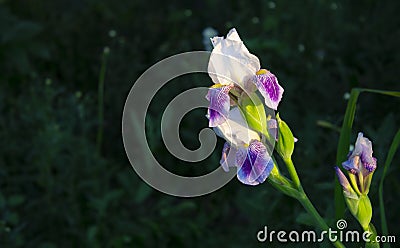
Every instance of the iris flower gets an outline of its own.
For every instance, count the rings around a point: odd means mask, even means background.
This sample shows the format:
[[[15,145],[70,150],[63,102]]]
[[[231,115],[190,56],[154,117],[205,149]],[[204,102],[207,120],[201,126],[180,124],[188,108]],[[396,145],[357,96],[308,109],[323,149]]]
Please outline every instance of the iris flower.
[[[373,151],[371,141],[367,138],[364,137],[362,133],[359,133],[355,145],[354,149],[348,156],[348,160],[342,163],[343,167],[348,171],[348,175],[350,179],[350,182],[341,170],[337,167],[335,167],[338,178],[343,190],[345,200],[350,211],[359,222],[364,229],[367,230],[371,221],[372,215],[372,205],[368,196],[370,186],[373,174],[377,166],[377,162],[376,158],[372,156]]]
[[[215,37],[211,39],[214,48],[211,54],[208,66],[208,73],[215,85],[208,90],[207,98],[210,102],[210,106],[208,110],[209,124],[210,127],[215,127],[223,123],[227,118],[231,101],[229,93],[237,93],[238,96],[242,91],[249,93],[259,90],[264,99],[266,105],[270,108],[276,110],[281,99],[284,90],[278,83],[276,76],[266,69],[260,69],[260,61],[256,56],[250,53],[237,33],[236,29],[231,29],[226,38],[220,37]]]
[[[376,158],[372,156],[373,153],[371,141],[367,138],[362,135],[364,134],[360,132],[356,141],[354,150],[348,155],[347,161],[343,162],[342,165],[349,173],[350,181],[353,187],[358,194],[363,194],[364,195],[368,194],[369,189],[371,182],[372,176],[377,166],[377,162]],[[345,192],[349,192],[350,185],[347,179],[342,172],[338,168],[336,169],[338,176],[339,180]]]
[[[256,185],[264,182],[269,175],[274,165],[270,155],[271,151],[262,143],[260,134],[249,127],[240,109],[236,105],[240,102],[240,98],[245,94],[249,94],[258,90],[263,97],[266,105],[271,109],[276,110],[281,99],[284,90],[278,83],[276,76],[269,71],[261,68],[259,59],[254,55],[249,52],[237,33],[236,29],[231,29],[226,37],[215,37],[211,39],[214,48],[211,54],[208,66],[208,72],[214,84],[209,90],[206,98],[210,103],[207,114],[209,121],[209,126],[214,128],[215,132],[220,136],[226,140],[222,153],[222,157],[220,163],[223,169],[228,171],[230,167],[237,167],[237,178],[243,183],[249,185]]]

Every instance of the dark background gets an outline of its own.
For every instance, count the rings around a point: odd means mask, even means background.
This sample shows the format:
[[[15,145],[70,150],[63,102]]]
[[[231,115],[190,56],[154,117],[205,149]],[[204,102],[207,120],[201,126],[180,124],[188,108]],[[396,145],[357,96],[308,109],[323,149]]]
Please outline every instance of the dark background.
[[[260,58],[262,65],[277,75],[286,92],[280,107],[281,117],[288,123],[299,140],[293,157],[306,191],[323,216],[334,226],[333,185],[335,156],[339,132],[316,125],[318,120],[324,120],[340,127],[347,102],[344,95],[354,87],[400,90],[399,81],[400,1],[244,1],[200,1],[192,2],[168,1],[64,0],[58,1],[0,0],[0,247],[265,247],[271,245],[257,243],[256,234],[265,224],[272,230],[308,230],[308,219],[299,203],[283,195],[266,183],[257,187],[248,187],[235,180],[216,192],[199,198],[185,199],[165,195],[147,186],[133,171],[124,151],[121,134],[121,120],[124,103],[132,84],[147,68],[164,58],[182,52],[204,49],[202,31],[211,26],[222,36],[235,26],[249,50]],[[377,190],[387,151],[400,122],[398,98],[362,93],[357,108],[352,143],[360,130],[374,142],[374,155],[379,159],[370,194],[374,209],[373,223],[381,231]],[[195,86],[208,86],[213,82],[205,75],[180,77],[159,92],[148,113],[147,130],[151,148],[158,159],[169,169],[179,174],[196,175],[217,168],[222,144],[221,140],[212,156],[193,168],[171,156],[161,141],[159,130],[160,116],[167,103],[178,93]],[[399,158],[397,153],[385,182],[385,201],[390,234],[399,236],[400,205]],[[198,131],[207,125],[204,109],[193,111],[184,118],[181,128],[182,142],[190,148],[198,148]],[[101,126],[97,114],[99,103],[97,94],[104,47],[109,49],[106,68],[104,102],[104,122]],[[99,126],[104,127],[104,138],[98,151],[96,137]],[[348,229],[360,228],[347,212]]]

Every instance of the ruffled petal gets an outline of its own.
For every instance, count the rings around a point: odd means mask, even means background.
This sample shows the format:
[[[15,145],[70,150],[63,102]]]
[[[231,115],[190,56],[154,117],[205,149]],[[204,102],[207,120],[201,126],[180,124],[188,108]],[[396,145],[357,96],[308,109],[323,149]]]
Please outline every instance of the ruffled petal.
[[[359,156],[355,156],[348,159],[348,160],[342,163],[342,166],[351,173],[353,174],[357,174],[360,170],[360,158]]]
[[[265,104],[270,108],[276,110],[280,101],[281,101],[284,90],[280,85],[279,86],[278,80],[275,75],[270,72],[266,70],[263,70],[266,72],[255,76],[255,78],[254,82],[256,85],[258,89],[263,96],[265,100]]]
[[[364,170],[362,170],[364,176],[374,171],[376,168],[377,161],[375,157],[372,156],[373,152],[372,147],[372,142],[367,138],[362,135],[364,134],[360,132],[358,135],[353,152],[350,154],[349,159],[350,160],[356,157],[359,157]]]
[[[364,137],[363,138],[363,133],[360,132],[357,139],[356,144],[356,148],[357,146],[360,151],[361,149],[360,155],[361,161],[365,169],[369,172],[373,172],[376,168],[376,160],[377,159],[372,156],[373,152],[372,147],[372,143],[368,138]]]
[[[225,85],[232,83],[235,83],[243,87],[246,81],[253,77],[260,68],[260,64],[259,60],[255,55],[251,54],[243,43],[235,29],[231,29],[226,38],[220,37],[215,37],[211,39],[214,48],[210,57],[208,68],[209,75],[215,84],[219,83]]]
[[[214,127],[223,123],[227,120],[229,112],[230,106],[229,90],[234,86],[232,85],[227,85],[229,86],[225,86],[218,88],[210,88],[206,97],[210,102],[210,104],[208,110],[207,116],[209,119],[209,127]]]
[[[237,147],[245,144],[249,144],[252,139],[260,140],[258,133],[250,129],[249,128],[238,107],[235,107],[230,110],[228,116],[230,117],[226,121],[219,125],[214,128],[215,133],[219,136],[223,138],[227,141],[233,146]]]
[[[263,143],[257,140],[253,140],[247,148],[241,147],[236,154],[236,162],[238,167],[237,178],[243,183],[249,185],[257,185],[264,182],[269,175],[274,165],[272,159],[268,153],[266,148]]]

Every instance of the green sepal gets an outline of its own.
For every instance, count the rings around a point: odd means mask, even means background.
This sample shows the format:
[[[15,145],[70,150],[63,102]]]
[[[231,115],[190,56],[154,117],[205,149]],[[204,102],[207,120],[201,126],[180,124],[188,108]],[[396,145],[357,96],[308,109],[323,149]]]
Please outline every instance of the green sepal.
[[[268,135],[268,132],[266,132],[267,122],[266,118],[266,114],[264,106],[262,102],[256,93],[252,93],[249,95],[242,94],[239,101],[239,106],[242,111],[244,117],[249,127],[255,131]]]
[[[289,196],[297,199],[301,196],[300,192],[296,189],[291,181],[285,177],[280,173],[275,161],[274,162],[274,166],[268,178],[268,180],[272,185],[274,187],[283,193]]]
[[[343,193],[346,204],[348,207],[352,215],[357,218],[357,215],[359,207],[359,197],[355,194],[348,194],[347,192],[343,191]]]
[[[363,228],[365,230],[368,228],[372,218],[372,206],[369,197],[366,195],[362,195],[359,200],[358,209],[356,217]]]
[[[358,195],[362,195],[361,191],[358,186],[357,182],[357,178],[356,178],[357,176],[351,173],[347,174],[349,175],[350,182],[352,186],[357,193]]]
[[[276,115],[276,116],[278,124],[278,138],[276,148],[277,151],[283,159],[290,159],[293,153],[294,149],[294,137],[289,127],[279,116],[279,114]]]
[[[374,173],[375,172],[373,172],[369,173],[365,178],[364,176],[364,190],[365,192],[363,193],[367,195],[369,192],[370,184],[371,186],[372,177]]]

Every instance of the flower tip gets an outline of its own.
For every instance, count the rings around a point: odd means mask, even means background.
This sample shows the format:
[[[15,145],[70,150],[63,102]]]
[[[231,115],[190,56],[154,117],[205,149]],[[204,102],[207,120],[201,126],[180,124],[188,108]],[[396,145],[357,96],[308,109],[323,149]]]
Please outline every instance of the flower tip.
[[[335,165],[334,168],[334,169],[336,173],[337,174],[341,173],[341,171],[339,167]]]
[[[349,191],[350,184],[348,180],[342,171],[338,166],[335,166],[334,168],[336,172],[336,174],[338,178],[339,182],[345,191]]]

